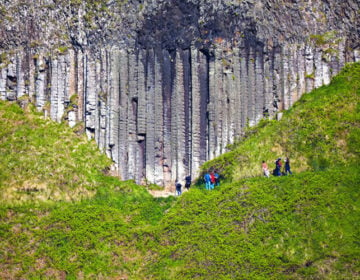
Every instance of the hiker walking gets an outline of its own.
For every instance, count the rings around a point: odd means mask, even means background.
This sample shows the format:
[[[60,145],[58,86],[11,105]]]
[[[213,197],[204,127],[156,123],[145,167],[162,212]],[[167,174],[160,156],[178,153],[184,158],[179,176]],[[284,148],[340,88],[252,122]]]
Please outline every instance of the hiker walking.
[[[288,175],[288,172],[291,176],[292,174],[292,173],[290,169],[290,161],[288,157],[286,157],[285,162],[285,174]]]
[[[185,180],[185,187],[188,191],[191,185],[191,175],[190,175],[186,177]]]
[[[177,180],[175,184],[176,190],[176,195],[179,196],[181,195],[181,188],[182,186],[180,182],[178,181]]]
[[[275,162],[276,168],[275,166],[274,172],[274,176],[279,176],[283,175],[281,173],[281,169],[282,165],[281,158],[278,158]]]
[[[270,173],[268,167],[265,161],[262,161],[262,168],[264,176],[268,177],[269,179]]]
[[[206,190],[210,190],[211,188],[211,178],[209,173],[207,172],[204,176]]]
[[[216,181],[215,175],[213,171],[210,173],[210,178],[211,184],[210,185],[211,189],[215,189],[214,188]]]

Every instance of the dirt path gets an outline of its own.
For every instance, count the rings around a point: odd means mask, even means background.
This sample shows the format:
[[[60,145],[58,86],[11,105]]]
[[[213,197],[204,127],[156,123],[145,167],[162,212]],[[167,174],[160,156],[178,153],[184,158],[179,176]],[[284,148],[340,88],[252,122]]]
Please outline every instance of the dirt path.
[[[167,190],[149,190],[149,193],[154,197],[164,197],[175,196],[175,192],[171,192]]]

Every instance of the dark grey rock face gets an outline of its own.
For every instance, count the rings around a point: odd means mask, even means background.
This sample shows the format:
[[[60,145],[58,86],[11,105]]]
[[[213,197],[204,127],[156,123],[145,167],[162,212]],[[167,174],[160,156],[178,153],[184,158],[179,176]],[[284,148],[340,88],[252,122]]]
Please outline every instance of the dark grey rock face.
[[[0,99],[15,100],[25,95],[31,99],[39,110],[57,121],[67,120],[71,126],[84,121],[86,134],[97,141],[99,148],[112,158],[122,178],[168,186],[190,174],[195,178],[202,163],[226,151],[226,146],[241,136],[246,126],[255,124],[264,117],[274,117],[279,110],[287,109],[306,92],[327,83],[347,62],[360,61],[358,2],[350,0],[339,3],[332,1],[318,1],[315,8],[310,1],[272,1],[232,0],[212,1],[198,0],[176,1],[164,0],[130,1],[91,1],[65,1],[39,0],[30,4],[17,1],[0,1]]]

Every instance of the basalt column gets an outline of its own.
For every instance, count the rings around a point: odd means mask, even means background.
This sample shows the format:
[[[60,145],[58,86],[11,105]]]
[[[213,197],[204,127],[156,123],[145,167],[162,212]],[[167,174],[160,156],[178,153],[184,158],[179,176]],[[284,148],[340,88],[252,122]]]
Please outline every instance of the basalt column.
[[[209,97],[208,78],[208,59],[206,55],[195,48],[191,48],[191,119],[190,136],[189,138],[191,142],[190,159],[191,167],[190,174],[194,177],[201,164],[207,160],[207,148],[208,120],[207,105]]]

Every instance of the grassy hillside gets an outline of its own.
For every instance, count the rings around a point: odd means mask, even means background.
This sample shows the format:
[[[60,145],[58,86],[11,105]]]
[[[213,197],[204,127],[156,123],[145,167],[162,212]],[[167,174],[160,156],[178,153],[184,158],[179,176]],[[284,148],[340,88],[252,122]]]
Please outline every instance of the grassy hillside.
[[[17,203],[25,201],[46,201],[75,200],[94,195],[98,183],[96,179],[102,169],[110,165],[110,160],[104,155],[99,153],[95,143],[87,141],[84,135],[77,135],[68,127],[44,119],[41,115],[34,112],[33,106],[29,105],[25,112],[16,104],[0,102],[0,152],[1,156],[0,167],[0,203]]]
[[[77,135],[64,124],[58,124],[44,119],[41,115],[34,112],[31,105],[24,111],[16,104],[0,102],[0,223],[0,279],[70,279],[109,278],[115,275],[119,276],[136,275],[144,257],[152,254],[141,246],[142,235],[163,217],[163,212],[170,207],[172,199],[153,199],[143,187],[135,185],[132,181],[121,182],[117,179],[107,176],[102,172],[112,163],[97,148],[95,143],[88,141],[84,135]]]
[[[358,241],[360,230],[360,170],[359,165],[360,129],[360,108],[359,104],[360,84],[360,63],[349,66],[327,86],[305,95],[294,107],[287,111],[281,121],[265,121],[248,131],[246,139],[234,145],[232,151],[203,165],[203,170],[217,168],[226,179],[219,189],[209,192],[200,187],[185,194],[160,224],[157,238],[161,244],[158,259],[149,266],[156,279],[360,279],[360,245]],[[261,162],[264,158],[270,164],[279,156],[289,156],[292,160],[294,175],[268,178],[261,176]]]
[[[330,86],[324,86],[308,94],[303,95],[301,99],[289,110],[285,112],[281,121],[269,120],[262,121],[258,126],[248,129],[245,139],[239,141],[230,147],[231,151],[203,165],[203,171],[216,167],[224,177],[235,180],[246,177],[258,176],[262,174],[261,165],[262,160],[266,161],[271,169],[275,168],[274,161],[279,157],[290,157],[292,168],[296,173],[308,170],[323,170],[338,164],[351,164],[359,160],[360,148],[360,130],[359,126],[360,114],[359,104],[360,88],[360,67],[358,63],[347,67],[336,77],[332,81]]]
[[[184,195],[159,226],[159,257],[150,266],[155,276],[154,279],[360,279],[360,248],[358,238],[360,231],[359,223],[360,213],[359,185],[360,179],[359,171],[354,167],[318,172],[305,172],[296,176],[269,179],[260,177],[223,185],[220,190],[206,193],[202,190],[194,190]]]
[[[360,232],[359,166],[360,144],[360,109],[359,104],[360,64],[351,64],[327,86],[305,95],[293,108],[285,112],[282,121],[265,121],[248,131],[245,139],[235,144],[230,152],[204,165],[203,170],[217,167],[225,178],[220,188],[210,191],[194,187],[177,199],[153,199],[145,189],[129,181],[123,182],[102,173],[111,162],[97,150],[96,146],[64,125],[45,120],[29,106],[24,112],[15,104],[0,102],[0,279],[360,279],[360,245],[358,239]],[[264,178],[261,174],[260,162],[264,159],[270,164],[279,156],[290,156],[294,176]]]

